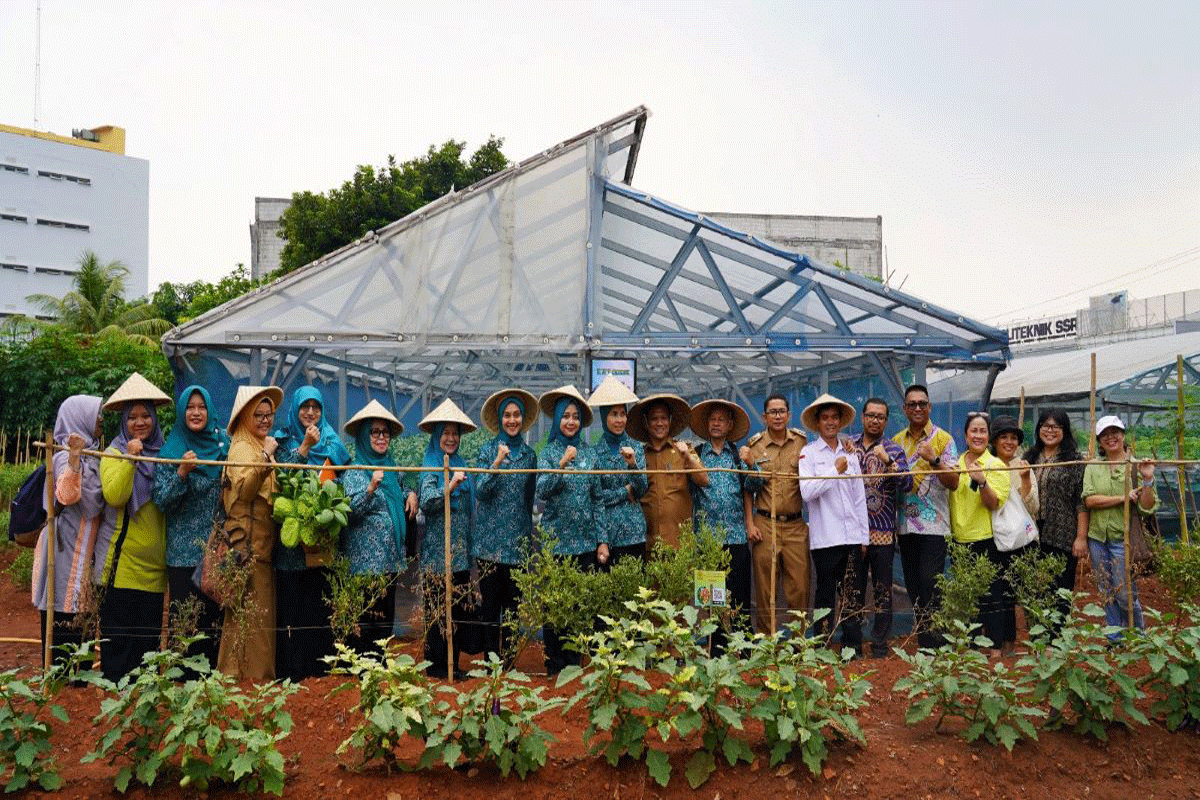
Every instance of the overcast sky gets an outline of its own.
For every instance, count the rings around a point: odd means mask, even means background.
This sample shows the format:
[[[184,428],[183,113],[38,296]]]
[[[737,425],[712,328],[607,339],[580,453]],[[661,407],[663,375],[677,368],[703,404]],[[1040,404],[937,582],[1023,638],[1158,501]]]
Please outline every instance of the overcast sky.
[[[150,282],[216,279],[249,258],[253,197],[329,190],[350,176],[357,165],[412,157],[452,137],[476,147],[492,133],[505,138],[505,154],[518,161],[641,103],[652,111],[633,184],[691,209],[882,217],[887,263],[905,290],[992,323],[1076,309],[1092,294],[1127,288],[1135,298],[1200,287],[1200,2],[1057,3],[843,2],[803,3],[448,3],[430,4],[260,0],[108,3],[42,0],[40,129],[69,135],[70,128],[112,124],[127,128],[127,153],[150,161]],[[0,5],[0,122],[33,127],[36,0],[1,0]]]

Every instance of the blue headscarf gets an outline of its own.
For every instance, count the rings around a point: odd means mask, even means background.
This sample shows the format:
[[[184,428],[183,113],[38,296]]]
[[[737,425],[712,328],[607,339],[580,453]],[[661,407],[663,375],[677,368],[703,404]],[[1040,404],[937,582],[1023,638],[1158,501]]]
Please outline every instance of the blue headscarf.
[[[496,442],[505,444],[515,453],[525,442],[523,435],[520,431],[514,435],[510,435],[505,431],[502,423],[504,412],[508,405],[512,404],[516,406],[524,419],[526,412],[524,404],[520,398],[516,395],[501,399],[497,409],[498,435],[494,438]]]
[[[306,401],[315,400],[322,408],[321,418],[318,424],[321,432],[321,439],[310,448],[307,458],[308,464],[321,465],[328,459],[333,465],[347,465],[350,461],[350,455],[328,420],[322,395],[316,387],[304,386],[297,389],[293,394],[287,416],[287,426],[273,434],[283,448],[294,452],[304,441],[306,429],[301,423],[299,417],[300,408]]]
[[[393,471],[385,471],[379,489],[383,494],[391,517],[396,538],[402,553],[404,550],[406,520],[404,504],[406,492],[400,482],[398,473]],[[371,445],[370,431],[373,423],[380,422],[390,425],[388,421],[375,418],[365,419],[359,426],[355,437],[356,447],[353,463],[371,467],[396,466],[388,452],[381,454],[376,453]]]
[[[549,438],[550,442],[561,441],[564,446],[580,446],[582,432],[584,428],[583,423],[583,414],[578,401],[569,397],[560,397],[556,403],[553,423]],[[561,432],[561,421],[566,411],[569,406],[574,406],[580,417],[580,428],[573,437],[568,437]]]
[[[436,486],[443,487],[443,458],[445,454],[440,445],[440,439],[446,425],[455,423],[438,422],[434,424],[422,461],[422,481],[425,475],[433,475],[436,481]],[[474,496],[473,474],[467,473],[465,481],[453,490],[452,496],[458,496],[465,491],[470,495],[471,504],[473,508]],[[461,455],[461,447],[450,457],[449,462],[451,471],[468,466]],[[460,442],[462,433],[461,427],[456,425],[460,433]]]
[[[152,417],[153,425],[150,433],[142,442],[142,455],[148,457],[157,457],[164,443],[159,425],[156,407],[151,400],[131,400],[125,402],[121,409],[120,431],[110,444],[120,452],[127,454],[130,440],[127,429],[128,418],[132,407],[136,405],[143,405]],[[152,488],[156,469],[154,463],[145,461],[137,461],[132,492],[127,507],[131,516],[136,515],[142,506],[151,501]]]
[[[608,423],[607,418],[610,411],[617,407],[626,408],[622,405],[612,405],[600,407],[603,432],[601,442],[608,447],[613,454],[617,454],[625,438],[624,433],[620,435],[614,434],[608,427]]]
[[[187,387],[178,397],[175,404],[176,412],[175,423],[160,452],[162,458],[181,459],[186,451],[193,451],[200,460],[222,461],[226,459],[229,447],[229,440],[223,428],[217,423],[215,409],[209,392],[201,386],[193,385]],[[199,432],[190,431],[186,423],[186,410],[192,394],[200,393],[205,404],[208,415],[205,427]],[[213,465],[197,465],[194,469],[214,480],[218,478],[221,467]]]

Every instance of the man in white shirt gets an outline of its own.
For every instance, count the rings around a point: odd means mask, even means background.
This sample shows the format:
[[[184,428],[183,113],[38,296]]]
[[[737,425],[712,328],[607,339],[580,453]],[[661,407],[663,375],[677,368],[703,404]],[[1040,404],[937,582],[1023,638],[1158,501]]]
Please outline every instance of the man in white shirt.
[[[801,451],[798,469],[800,490],[809,512],[809,544],[816,575],[814,608],[829,609],[829,614],[814,625],[815,633],[833,635],[839,622],[837,615],[839,598],[850,593],[846,567],[853,548],[865,550],[869,542],[868,517],[863,480],[839,477],[861,475],[860,463],[853,441],[838,435],[855,417],[854,409],[848,404],[825,393],[807,407],[801,416],[804,424],[818,433],[818,437]]]

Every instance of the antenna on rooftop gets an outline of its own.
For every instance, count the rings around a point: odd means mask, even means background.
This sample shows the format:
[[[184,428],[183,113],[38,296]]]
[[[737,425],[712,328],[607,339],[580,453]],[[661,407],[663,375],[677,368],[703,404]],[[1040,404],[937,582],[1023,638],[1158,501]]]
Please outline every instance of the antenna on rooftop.
[[[34,74],[34,95],[33,126],[36,130],[39,124],[40,110],[40,61],[41,39],[41,0],[37,0],[36,5],[35,57]]]

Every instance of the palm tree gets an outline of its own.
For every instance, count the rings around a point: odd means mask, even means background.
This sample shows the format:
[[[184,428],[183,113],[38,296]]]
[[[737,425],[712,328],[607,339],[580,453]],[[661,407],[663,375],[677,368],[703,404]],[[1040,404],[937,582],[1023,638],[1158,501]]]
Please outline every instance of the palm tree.
[[[41,294],[27,295],[28,302],[37,304],[48,314],[55,316],[59,325],[74,332],[104,337],[123,336],[147,345],[157,345],[160,335],[172,327],[169,322],[156,316],[156,308],[144,300],[127,303],[124,296],[128,268],[120,261],[103,263],[93,251],[85,250],[78,261],[79,269],[73,279],[74,289],[62,298]]]

